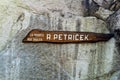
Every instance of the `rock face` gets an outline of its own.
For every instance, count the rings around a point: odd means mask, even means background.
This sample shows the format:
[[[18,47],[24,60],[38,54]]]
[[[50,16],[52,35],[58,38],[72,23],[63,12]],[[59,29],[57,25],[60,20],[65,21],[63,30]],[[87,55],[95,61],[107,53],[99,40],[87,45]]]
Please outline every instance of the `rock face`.
[[[120,0],[92,0],[100,6],[106,8],[104,9],[109,9],[114,11],[119,9],[120,7]]]
[[[103,16],[104,20],[108,17],[109,17],[106,22],[97,18],[93,14],[92,16],[88,15],[85,17],[83,17],[87,15],[85,13],[90,11],[87,5],[92,3],[92,1],[87,2],[87,0],[32,0],[3,0],[5,1],[0,1],[0,14],[0,50],[0,80],[119,80],[119,57],[120,49],[119,40],[119,18],[119,11],[118,11],[114,14],[110,16],[109,15],[113,13],[111,11],[107,11],[107,16],[102,13],[98,15]],[[117,30],[117,39],[116,37],[107,42],[92,43],[78,44],[57,44],[43,43],[39,43],[35,44],[31,43],[30,44],[22,43],[22,40],[27,34],[32,29],[52,30],[63,31],[83,31],[88,32],[105,33],[109,33],[111,32],[115,34],[116,28]],[[113,24],[110,23],[114,20]],[[92,12],[96,12],[96,10]]]
[[[114,63],[115,63],[113,67],[115,68],[112,68],[116,71],[118,71],[113,75],[111,80],[119,80],[120,78],[120,72],[119,74],[120,66],[119,62],[120,54],[120,10],[119,10],[117,11],[112,15],[110,16],[109,17],[106,22],[107,22],[107,26],[110,31],[115,34],[115,38],[116,42],[115,40],[116,46],[115,44],[116,48],[115,53],[117,55],[114,55],[114,60],[115,58]],[[119,60],[116,60],[117,59]]]

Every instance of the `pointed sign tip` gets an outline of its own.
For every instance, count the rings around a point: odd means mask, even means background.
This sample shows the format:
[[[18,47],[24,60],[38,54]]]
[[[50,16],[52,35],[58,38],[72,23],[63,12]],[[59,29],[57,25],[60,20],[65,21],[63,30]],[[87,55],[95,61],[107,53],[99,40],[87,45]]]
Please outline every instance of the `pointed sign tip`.
[[[111,38],[114,37],[114,34],[108,34],[100,33],[86,32],[78,32],[72,31],[74,32],[70,31],[45,31],[37,29],[32,29],[34,30],[31,30],[23,40],[22,42],[25,43],[36,43],[40,42],[59,43],[83,43],[88,42],[90,43],[102,41],[107,41]]]

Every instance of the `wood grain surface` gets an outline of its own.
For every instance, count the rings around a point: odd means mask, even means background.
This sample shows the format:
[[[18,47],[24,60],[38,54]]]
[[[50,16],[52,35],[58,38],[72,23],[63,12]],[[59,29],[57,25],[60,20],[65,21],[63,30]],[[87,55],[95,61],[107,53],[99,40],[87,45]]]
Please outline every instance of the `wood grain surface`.
[[[23,43],[38,43],[42,42],[53,43],[79,43],[88,42],[90,43],[102,41],[107,41],[115,35],[111,34],[98,33],[88,32],[82,32],[68,31],[46,31],[35,29],[34,29],[30,31],[27,36],[23,39]]]

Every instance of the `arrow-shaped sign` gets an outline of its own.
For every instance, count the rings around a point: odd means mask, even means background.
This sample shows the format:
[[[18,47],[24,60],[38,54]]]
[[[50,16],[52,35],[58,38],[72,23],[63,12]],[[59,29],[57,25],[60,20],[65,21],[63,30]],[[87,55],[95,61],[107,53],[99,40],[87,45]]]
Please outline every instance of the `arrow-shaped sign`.
[[[88,42],[90,43],[102,41],[107,41],[115,35],[111,34],[98,33],[88,32],[82,32],[68,31],[46,31],[35,29],[31,31],[30,31],[27,36],[23,39],[23,43],[38,43],[42,42],[55,43],[77,43]]]

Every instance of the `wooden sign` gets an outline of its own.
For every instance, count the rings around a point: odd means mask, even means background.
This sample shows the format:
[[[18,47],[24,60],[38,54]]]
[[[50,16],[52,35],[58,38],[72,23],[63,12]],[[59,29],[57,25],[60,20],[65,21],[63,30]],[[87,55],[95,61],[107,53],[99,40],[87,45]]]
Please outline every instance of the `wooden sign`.
[[[90,42],[90,43],[102,41],[107,41],[114,36],[113,35],[113,34],[96,33],[90,32],[81,32],[67,31],[46,31],[35,29],[31,31],[30,31],[27,36],[23,39],[23,43],[38,43],[42,42],[55,43],[75,43]]]

